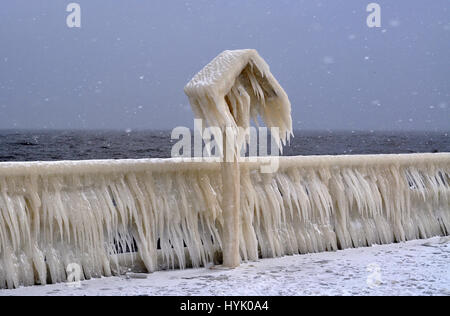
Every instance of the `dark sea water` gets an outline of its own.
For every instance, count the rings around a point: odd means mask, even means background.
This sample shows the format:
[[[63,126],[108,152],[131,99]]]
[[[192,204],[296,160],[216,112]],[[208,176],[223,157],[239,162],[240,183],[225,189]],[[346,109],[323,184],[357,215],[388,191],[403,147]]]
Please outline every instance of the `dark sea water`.
[[[67,160],[108,159],[143,158],[165,158],[170,157],[172,145],[178,140],[171,140],[170,131],[138,131],[129,133],[117,131],[0,131],[0,161],[38,161]],[[290,145],[284,149],[284,155],[317,155],[403,153],[440,152],[450,152],[450,138],[448,132],[320,132],[295,131],[295,136]]]

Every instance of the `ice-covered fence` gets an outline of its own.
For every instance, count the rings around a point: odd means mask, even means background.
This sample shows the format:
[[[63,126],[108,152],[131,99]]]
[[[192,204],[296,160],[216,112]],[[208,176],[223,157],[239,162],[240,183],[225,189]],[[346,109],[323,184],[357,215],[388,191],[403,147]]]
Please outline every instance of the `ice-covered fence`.
[[[22,285],[42,284],[66,281],[68,264],[77,263],[82,269],[82,278],[117,275],[138,262],[149,272],[165,267],[202,266],[211,261],[222,251],[223,228],[220,164],[211,162],[184,162],[174,159],[151,159],[147,160],[119,160],[64,162],[0,163],[0,288],[13,288]],[[241,196],[240,217],[240,253],[242,260],[255,260],[259,257],[269,257],[356,247],[450,234],[450,153],[437,154],[427,154],[352,156],[280,157],[280,168],[276,174],[262,174],[258,171],[261,161],[240,163]],[[134,261],[124,260],[122,252],[128,252]]]

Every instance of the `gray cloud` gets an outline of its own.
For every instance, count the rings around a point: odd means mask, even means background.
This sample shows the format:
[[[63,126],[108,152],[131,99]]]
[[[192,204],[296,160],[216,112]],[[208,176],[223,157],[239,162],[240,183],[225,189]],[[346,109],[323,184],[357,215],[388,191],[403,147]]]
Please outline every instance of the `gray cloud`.
[[[167,129],[178,125],[191,126],[193,117],[182,89],[186,82],[210,60],[225,49],[256,48],[271,66],[272,71],[290,96],[294,127],[304,129],[391,130],[448,130],[450,98],[449,74],[450,64],[450,28],[448,0],[418,1],[377,1],[382,7],[382,27],[369,29],[366,24],[365,6],[371,1],[348,0],[306,1],[252,1],[248,0],[206,1],[122,1],[78,0],[82,10],[82,27],[69,29],[66,25],[66,6],[70,1],[35,0],[8,0],[0,3],[0,128]]]

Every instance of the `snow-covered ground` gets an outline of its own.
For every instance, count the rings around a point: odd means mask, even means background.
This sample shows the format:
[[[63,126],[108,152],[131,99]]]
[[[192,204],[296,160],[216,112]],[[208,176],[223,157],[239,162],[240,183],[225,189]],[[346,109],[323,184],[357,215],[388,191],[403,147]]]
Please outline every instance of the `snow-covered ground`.
[[[130,274],[126,276],[97,279],[82,282],[79,287],[62,284],[21,288],[14,290],[0,290],[0,296],[7,295],[244,295],[390,295],[443,295],[450,296],[450,237],[436,237],[428,240],[419,240],[398,244],[386,245],[324,253],[291,256],[246,263],[233,270],[225,270],[214,268],[207,268],[157,272],[150,274]]]

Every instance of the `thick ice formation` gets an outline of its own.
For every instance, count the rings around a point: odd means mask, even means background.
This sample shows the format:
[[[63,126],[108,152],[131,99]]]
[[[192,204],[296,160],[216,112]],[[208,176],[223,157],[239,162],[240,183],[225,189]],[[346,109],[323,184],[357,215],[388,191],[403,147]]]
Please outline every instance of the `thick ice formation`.
[[[256,122],[259,114],[267,127],[278,127],[281,141],[284,145],[292,133],[291,106],[287,95],[278,82],[271,73],[268,65],[253,48],[242,50],[224,51],[203,68],[185,87],[185,92],[188,96],[191,106],[196,117],[204,120],[207,125],[220,128],[231,127],[241,127],[245,129],[250,126],[250,117]]]
[[[224,51],[201,70],[185,87],[185,91],[189,98],[190,103],[196,117],[203,120],[210,127],[216,128],[211,131],[216,140],[223,139],[222,156],[224,160],[221,171],[222,181],[222,204],[224,225],[223,246],[223,262],[225,267],[235,267],[239,265],[241,259],[239,255],[240,215],[240,181],[239,154],[244,143],[249,141],[247,130],[250,126],[250,117],[257,123],[258,113],[269,128],[275,127],[279,130],[272,136],[281,150],[281,143],[285,144],[292,133],[291,106],[287,95],[271,73],[267,64],[259,55],[256,50],[247,49],[245,50]]]
[[[201,266],[212,261],[223,249],[223,228],[222,187],[219,164],[204,162],[184,162],[175,159],[155,160],[65,162],[49,163],[0,163],[0,288],[13,288],[22,285],[42,284],[67,281],[67,265],[75,262],[81,266],[84,278],[121,274],[133,265],[132,261],[121,260],[120,252],[131,252],[130,256],[144,265],[147,271],[154,271],[163,267]],[[259,256],[268,257],[363,246],[450,234],[450,154],[413,154],[399,155],[297,157],[280,157],[280,170],[274,174],[262,174],[258,171],[260,162],[240,163],[241,187],[240,254],[243,260],[256,260]]]

